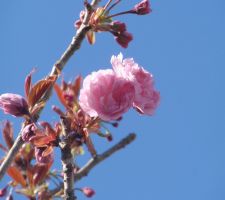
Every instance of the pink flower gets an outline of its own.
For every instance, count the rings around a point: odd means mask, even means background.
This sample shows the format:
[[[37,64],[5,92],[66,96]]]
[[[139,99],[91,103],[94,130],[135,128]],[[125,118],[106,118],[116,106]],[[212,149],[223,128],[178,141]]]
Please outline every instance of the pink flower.
[[[6,114],[10,114],[16,117],[27,115],[29,114],[28,107],[28,105],[25,99],[21,96],[17,94],[7,93],[0,95],[0,107]]]
[[[80,105],[83,110],[92,117],[96,117],[98,116],[102,119],[106,121],[115,120],[122,116],[132,105],[134,98],[134,87],[132,83],[128,81],[121,77],[117,77],[113,70],[109,69],[105,70],[100,70],[89,75],[85,78],[83,83],[83,87],[80,92]]]
[[[88,197],[93,197],[91,196],[95,195],[95,192],[92,188],[86,187],[85,187],[80,190]]]
[[[135,5],[134,9],[132,11],[137,14],[139,15],[143,15],[147,14],[151,12],[149,0],[144,0]]]
[[[152,74],[151,74],[142,67],[135,63],[133,59],[132,58],[124,59],[123,61],[123,56],[124,55],[120,54],[116,57],[117,56],[112,56],[111,61],[111,63],[116,74],[121,77],[132,82],[134,82],[133,83],[135,87],[135,96],[133,104],[133,107],[139,112],[143,114],[151,115],[155,112],[154,111],[159,103],[160,97],[159,92],[157,92],[154,88],[154,83]]]

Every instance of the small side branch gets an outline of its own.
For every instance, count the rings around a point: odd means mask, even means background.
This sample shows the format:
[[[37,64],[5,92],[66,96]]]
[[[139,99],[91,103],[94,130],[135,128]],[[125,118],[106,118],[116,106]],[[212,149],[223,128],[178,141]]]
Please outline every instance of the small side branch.
[[[62,71],[64,67],[68,61],[74,53],[76,51],[80,48],[81,44],[84,39],[86,34],[91,27],[88,24],[91,14],[91,10],[87,10],[86,13],[85,19],[86,17],[86,19],[84,23],[77,31],[75,36],[73,37],[72,41],[68,47],[62,55],[60,59],[56,62],[52,68],[50,75],[58,75],[59,71]],[[14,158],[16,154],[23,144],[23,141],[20,134],[19,134],[14,144],[10,150],[2,163],[0,167],[0,181],[1,181],[7,169],[10,165]],[[46,100],[47,102],[50,97],[52,92],[52,88],[50,88],[42,98]],[[93,7],[97,6],[97,5],[100,0],[92,0],[91,4]],[[40,113],[37,114],[39,115],[35,117],[36,122],[37,121]]]
[[[1,164],[0,169],[0,180],[1,180],[6,172],[8,167],[9,167],[15,156],[18,152],[19,150],[22,146],[24,142],[23,143],[22,137],[20,132],[19,134],[13,145],[6,156]]]
[[[132,133],[130,134],[124,138],[119,142],[106,151],[99,155],[94,158],[90,159],[85,166],[80,169],[75,175],[74,177],[74,181],[76,182],[80,180],[84,177],[87,176],[90,171],[97,165],[103,161],[111,156],[118,151],[124,148],[131,143],[136,139],[136,134]],[[49,195],[52,196],[59,192],[63,189],[63,184],[62,182],[59,186],[49,192]]]
[[[75,182],[78,181],[83,178],[83,177],[88,175],[88,174],[92,169],[93,168],[101,162],[105,160],[105,159],[109,157],[116,152],[124,148],[128,145],[135,140],[136,136],[136,134],[132,133],[128,135],[128,136],[124,138],[118,143],[103,153],[99,155],[94,158],[90,159],[85,166],[80,169],[75,175]]]

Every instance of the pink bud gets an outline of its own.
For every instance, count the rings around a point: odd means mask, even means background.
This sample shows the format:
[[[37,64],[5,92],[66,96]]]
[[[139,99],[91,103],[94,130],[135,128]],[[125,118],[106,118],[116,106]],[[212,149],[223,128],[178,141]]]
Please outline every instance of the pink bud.
[[[33,124],[29,124],[24,127],[22,131],[22,137],[23,141],[28,142],[31,137],[35,135],[34,131],[36,128],[34,124],[32,123]]]
[[[17,94],[7,93],[0,95],[0,108],[5,112],[3,113],[14,115],[12,116],[18,117],[26,115],[29,113],[28,109],[28,105],[26,100],[21,96]]]
[[[108,134],[107,133],[106,138],[110,143],[113,139],[113,138],[111,134]]]
[[[144,0],[135,5],[134,9],[132,11],[137,14],[140,15],[144,15],[150,13],[151,11],[149,0]]]
[[[35,156],[38,163],[41,163],[45,164],[49,163],[53,161],[53,154],[52,152],[47,155],[48,156],[43,156],[43,153],[46,149],[46,147],[39,147],[41,148],[35,147]]]
[[[121,33],[126,31],[126,24],[119,21],[113,21],[111,24],[111,28],[113,32],[116,32],[119,33],[117,32]]]
[[[2,189],[0,189],[0,197],[4,197],[7,193],[8,185],[6,186]]]
[[[129,42],[133,40],[133,38],[132,34],[129,34],[131,33],[124,31],[126,32],[119,33],[121,34],[116,34],[115,32],[114,36],[115,34],[115,39],[123,48],[127,48],[129,43]]]
[[[95,191],[91,188],[87,187],[85,187],[81,189],[84,194],[88,197],[90,198],[91,197],[94,195],[95,195]]]
[[[74,22],[74,27],[77,29],[79,29],[80,25],[81,27],[82,21],[79,19]]]
[[[118,122],[114,122],[113,124],[112,122],[112,126],[116,128],[120,125],[119,124]]]

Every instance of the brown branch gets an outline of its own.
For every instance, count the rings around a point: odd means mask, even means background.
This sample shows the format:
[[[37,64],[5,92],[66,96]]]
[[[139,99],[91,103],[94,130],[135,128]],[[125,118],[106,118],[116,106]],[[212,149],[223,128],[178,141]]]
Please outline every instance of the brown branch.
[[[87,176],[90,171],[97,165],[106,159],[111,156],[118,151],[124,148],[131,143],[136,139],[136,134],[132,133],[130,134],[124,138],[119,142],[106,151],[99,155],[94,158],[92,158],[88,161],[86,165],[85,165],[76,173],[74,177],[74,181],[76,182],[80,180],[84,177]],[[63,189],[63,184],[62,182],[59,186],[49,192],[49,195],[52,196],[59,192]]]
[[[61,122],[63,129],[62,134],[63,132],[63,137],[59,144],[61,151],[61,158],[63,169],[63,182],[64,192],[63,199],[66,200],[75,200],[76,198],[74,194],[74,168],[73,157],[71,151],[71,142],[68,137],[70,131],[68,128],[68,124],[66,120],[62,118]]]
[[[54,65],[52,68],[50,75],[58,75],[59,71],[62,71],[64,67],[68,61],[74,53],[76,51],[80,48],[81,44],[84,39],[86,34],[91,27],[87,24],[90,18],[92,12],[89,5],[86,10],[85,18],[84,22],[81,26],[77,31],[75,36],[73,37],[71,42],[67,49],[65,51],[60,58]],[[10,165],[19,149],[21,148],[24,142],[23,141],[21,135],[22,127],[21,130],[18,136],[10,150],[1,164],[0,169],[0,179],[1,181],[3,177],[6,172],[7,169]],[[42,98],[46,101],[50,98],[52,90],[52,88],[50,88],[45,94]],[[93,0],[91,4],[94,8],[98,4],[99,0]],[[40,112],[35,118],[35,121],[37,121],[39,117]]]
[[[21,132],[20,132],[13,145],[8,153],[1,164],[0,169],[0,180],[2,179],[5,173],[16,155],[23,144],[25,142],[22,139],[22,137]]]

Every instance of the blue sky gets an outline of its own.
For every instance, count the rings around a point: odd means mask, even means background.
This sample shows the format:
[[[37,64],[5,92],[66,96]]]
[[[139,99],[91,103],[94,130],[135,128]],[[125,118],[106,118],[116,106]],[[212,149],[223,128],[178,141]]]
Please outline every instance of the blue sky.
[[[114,135],[114,143],[130,132],[136,132],[138,136],[136,142],[94,169],[89,176],[79,183],[79,187],[90,185],[96,190],[96,195],[93,200],[113,199],[172,200],[225,200],[225,106],[224,78],[225,70],[225,2],[221,0],[191,0],[187,1],[177,0],[151,0],[153,12],[149,15],[141,17],[133,16],[124,16],[117,19],[127,23],[128,30],[134,35],[134,40],[127,49],[123,49],[118,46],[110,34],[98,34],[96,45],[90,46],[85,40],[81,49],[70,61],[64,71],[64,76],[67,80],[71,80],[78,74],[86,75],[94,70],[111,67],[109,62],[112,55],[121,52],[127,57],[133,57],[136,61],[154,74],[156,85],[161,94],[161,102],[159,108],[153,117],[139,116],[135,111],[131,111],[125,115],[118,129],[111,129]],[[0,1],[0,52],[1,66],[0,93],[9,92],[23,94],[23,85],[25,76],[30,72],[33,67],[37,67],[38,71],[34,76],[35,81],[46,75],[69,43],[75,31],[73,25],[82,7],[82,1],[69,0],[65,1],[59,0],[38,1],[30,0],[15,1],[4,0]],[[94,140],[100,152],[112,145],[95,136]],[[1,113],[0,120],[9,119],[13,121],[16,133],[19,129],[21,121]],[[45,110],[42,119],[56,122],[57,118],[49,109]],[[124,10],[139,1],[123,1],[117,10]],[[54,103],[55,97],[53,97],[53,101],[49,102],[49,107]],[[85,199],[81,194],[78,199]],[[56,164],[60,168],[60,160]],[[83,158],[88,159],[88,153]]]

